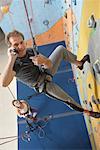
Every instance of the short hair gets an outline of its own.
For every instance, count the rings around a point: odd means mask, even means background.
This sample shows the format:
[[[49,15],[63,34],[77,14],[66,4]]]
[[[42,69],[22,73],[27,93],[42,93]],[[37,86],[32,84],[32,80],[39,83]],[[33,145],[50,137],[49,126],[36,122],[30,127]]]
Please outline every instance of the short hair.
[[[15,103],[17,101],[21,102],[18,100],[13,100],[12,103],[13,106],[15,106],[14,102]]]
[[[16,37],[21,36],[23,39],[24,41],[24,35],[20,32],[16,30],[11,31],[13,32],[9,32],[5,39],[5,40],[9,48],[11,45],[10,40],[9,42],[10,37]]]

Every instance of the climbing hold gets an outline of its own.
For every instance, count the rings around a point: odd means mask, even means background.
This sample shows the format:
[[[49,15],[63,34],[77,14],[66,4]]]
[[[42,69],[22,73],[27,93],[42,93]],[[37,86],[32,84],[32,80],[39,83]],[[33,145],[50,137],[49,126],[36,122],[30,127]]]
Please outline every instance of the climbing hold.
[[[76,0],[73,0],[74,5],[77,5]]]
[[[79,33],[78,23],[76,26],[76,29]]]
[[[97,132],[96,126],[95,128],[94,126],[94,131]]]
[[[65,36],[67,34],[65,30],[64,32]]]
[[[65,4],[66,3],[68,2],[65,0]]]
[[[91,125],[91,120],[89,118],[89,122]]]
[[[99,105],[100,103],[100,99],[98,97],[97,101]]]
[[[89,82],[88,86],[91,90],[92,88],[92,87],[90,83]]]
[[[92,103],[90,101],[89,104],[90,110],[93,110],[92,105]]]
[[[67,20],[67,12],[66,13],[65,11],[64,16]]]
[[[84,103],[87,104],[87,100],[84,100]]]
[[[52,1],[50,0],[44,0],[44,8],[46,4],[52,4]]]
[[[100,60],[98,58],[93,65],[93,68],[95,72],[100,74]]]
[[[82,73],[84,74],[86,72],[83,71]]]
[[[94,15],[92,14],[89,19],[88,22],[88,27],[91,28],[96,28],[96,23]]]
[[[43,24],[48,27],[49,23],[49,21],[47,20],[45,20],[44,19]]]
[[[44,0],[44,3],[47,4],[52,4],[51,0]]]
[[[92,102],[95,104],[100,104],[100,99],[95,100],[97,99],[92,99]]]
[[[92,102],[96,104],[95,102],[95,98],[93,94],[91,98],[92,100]]]
[[[0,8],[2,13],[5,14],[9,12],[9,5],[4,5],[6,6],[1,6]]]

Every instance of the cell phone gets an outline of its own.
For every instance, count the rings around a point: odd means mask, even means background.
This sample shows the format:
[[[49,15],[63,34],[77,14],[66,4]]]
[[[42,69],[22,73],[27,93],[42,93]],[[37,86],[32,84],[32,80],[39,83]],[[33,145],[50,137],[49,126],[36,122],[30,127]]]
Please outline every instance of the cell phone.
[[[18,54],[18,50],[15,48],[14,47],[13,52],[14,52]]]

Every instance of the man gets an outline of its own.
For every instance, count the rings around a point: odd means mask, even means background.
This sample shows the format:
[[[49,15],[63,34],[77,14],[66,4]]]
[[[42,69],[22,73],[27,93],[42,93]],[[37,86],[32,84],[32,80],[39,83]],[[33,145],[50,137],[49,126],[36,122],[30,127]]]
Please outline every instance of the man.
[[[17,77],[17,79],[31,87],[35,89],[39,92],[44,92],[46,95],[64,102],[65,103],[70,107],[78,111],[86,113],[86,114],[96,118],[98,118],[100,117],[100,113],[91,111],[85,110],[66,93],[56,84],[52,81],[52,77],[55,75],[62,60],[69,61],[69,62],[75,64],[81,71],[83,68],[84,64],[86,61],[90,62],[89,57],[89,55],[84,56],[82,60],[80,61],[78,61],[76,56],[65,48],[66,47],[61,46],[61,45],[56,48],[48,58],[37,52],[37,54],[35,54],[36,52],[32,49],[26,49],[24,41],[24,37],[23,34],[15,30],[15,31],[9,33],[7,36],[6,40],[9,48],[8,49],[8,62],[3,73],[1,77],[1,85],[5,87],[8,86],[15,76]]]
[[[13,99],[12,104],[16,109],[17,110],[17,114],[21,119],[21,117],[24,118],[34,121],[35,121],[38,119],[36,118],[37,114],[37,110],[35,108],[31,108],[29,104],[24,100],[14,100]]]

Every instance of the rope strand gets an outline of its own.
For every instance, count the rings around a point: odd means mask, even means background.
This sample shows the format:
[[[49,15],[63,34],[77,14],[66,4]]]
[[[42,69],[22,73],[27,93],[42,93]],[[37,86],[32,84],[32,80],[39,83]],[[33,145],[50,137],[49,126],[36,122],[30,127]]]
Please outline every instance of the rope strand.
[[[0,138],[0,140],[12,138],[18,137],[16,136],[9,136],[11,137],[6,137]]]
[[[72,115],[83,114],[83,112],[73,111],[69,112],[66,112],[53,115],[51,113],[50,115],[39,118],[37,118],[37,122],[40,121],[45,121],[45,122],[50,120],[57,119],[64,117],[67,117]],[[22,120],[17,123],[19,124],[23,124],[27,122],[24,120]]]
[[[30,21],[28,12],[25,0],[23,0],[25,10],[26,14],[29,27],[31,36],[32,38],[33,46],[35,49],[36,51],[36,46],[35,39],[33,35],[33,34]],[[37,56],[37,53],[36,54]]]
[[[13,98],[14,99],[16,99],[14,95],[9,86],[8,87],[7,86],[8,90]]]
[[[0,145],[3,145],[11,142],[18,139],[18,138],[18,137],[11,140],[0,143]]]

